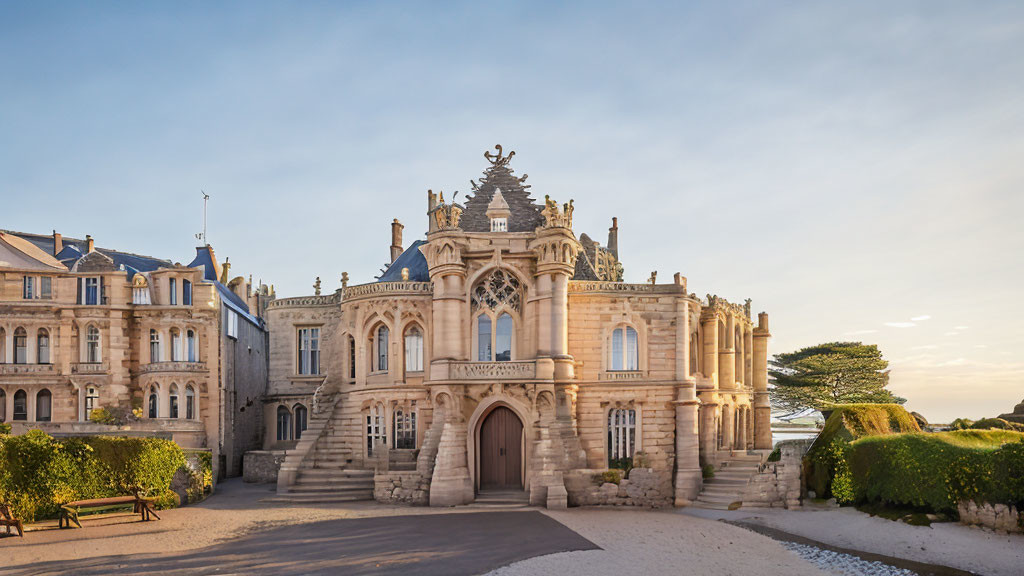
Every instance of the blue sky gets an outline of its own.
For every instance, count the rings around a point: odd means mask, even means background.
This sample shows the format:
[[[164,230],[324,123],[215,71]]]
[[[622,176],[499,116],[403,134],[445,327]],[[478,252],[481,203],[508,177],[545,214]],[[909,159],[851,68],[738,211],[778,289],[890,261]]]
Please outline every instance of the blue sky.
[[[426,231],[426,189],[465,192],[486,165],[481,153],[498,142],[517,152],[513,168],[529,174],[535,196],[576,201],[576,229],[603,240],[612,216],[620,217],[620,251],[629,281],[642,281],[656,268],[664,279],[679,270],[698,294],[714,293],[771,312],[775,352],[831,340],[857,339],[879,344],[893,364],[892,387],[932,420],[998,414],[1024,398],[1024,234],[1019,223],[1024,203],[1024,5],[1009,2],[721,3],[491,3],[90,3],[8,2],[0,5],[0,228],[96,237],[99,244],[188,262],[201,224],[201,188],[211,194],[209,240],[237,271],[273,283],[281,296],[309,293],[316,275],[332,290],[345,270],[355,283],[371,280],[388,256],[389,224],[395,216],[405,223],[407,244]]]

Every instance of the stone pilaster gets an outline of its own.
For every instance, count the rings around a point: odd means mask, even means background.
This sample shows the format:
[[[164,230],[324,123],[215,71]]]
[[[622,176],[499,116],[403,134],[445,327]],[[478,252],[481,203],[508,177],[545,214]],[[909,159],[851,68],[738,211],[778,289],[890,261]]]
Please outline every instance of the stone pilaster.
[[[466,424],[458,419],[446,419],[443,425],[430,487],[429,504],[435,507],[462,505],[474,501],[474,491],[468,468]]]
[[[772,439],[770,418],[771,414],[769,395],[767,384],[767,360],[768,356],[767,347],[770,333],[767,313],[762,312],[758,316],[758,325],[753,334],[753,366],[754,410],[754,448],[761,450],[770,450],[772,446]]]
[[[718,411],[718,403],[716,395],[713,391],[700,392],[700,447],[700,464],[703,466],[708,464],[717,465],[718,435],[717,417]]]
[[[702,325],[703,341],[702,360],[704,376],[714,382],[717,389],[719,377],[718,370],[718,358],[719,346],[718,323],[717,316],[712,312],[702,316],[701,321]]]

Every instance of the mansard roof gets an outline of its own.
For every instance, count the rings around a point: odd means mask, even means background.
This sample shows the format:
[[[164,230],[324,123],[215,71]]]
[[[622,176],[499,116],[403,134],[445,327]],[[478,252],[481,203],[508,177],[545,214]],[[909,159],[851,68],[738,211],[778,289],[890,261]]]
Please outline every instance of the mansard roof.
[[[402,282],[402,268],[409,268],[409,281],[418,282],[430,282],[428,265],[424,256],[419,249],[422,245],[426,244],[426,240],[417,240],[396,259],[378,279],[378,282]]]
[[[96,248],[95,251],[100,253],[112,260],[116,269],[125,269],[131,277],[136,272],[150,272],[162,267],[168,267],[172,265],[171,261],[157,258],[102,248]],[[66,268],[71,269],[77,261],[86,255],[87,245],[86,240],[64,237],[62,241],[63,249],[55,256]],[[54,239],[52,235],[32,234],[12,231],[7,233],[20,238],[32,244],[47,254],[54,254]]]
[[[527,174],[517,178],[507,164],[516,152],[511,152],[506,156],[502,155],[501,145],[495,147],[499,153],[495,156],[485,151],[485,157],[492,164],[484,173],[478,185],[474,185],[474,194],[467,199],[460,221],[460,228],[467,232],[490,232],[490,220],[487,215],[488,207],[492,200],[496,189],[500,189],[505,202],[510,210],[508,225],[508,232],[532,232],[545,221],[541,213],[543,207],[535,202],[528,190],[530,186],[525,183]]]

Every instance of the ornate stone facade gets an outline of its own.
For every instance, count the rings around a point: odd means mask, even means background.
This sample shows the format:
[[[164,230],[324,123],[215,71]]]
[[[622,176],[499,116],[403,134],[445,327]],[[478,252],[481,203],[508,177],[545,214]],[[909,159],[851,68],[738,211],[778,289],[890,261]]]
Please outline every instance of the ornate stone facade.
[[[297,482],[322,477],[330,470],[376,470],[376,498],[443,506],[464,504],[493,489],[520,490],[532,503],[552,506],[601,502],[649,506],[688,505],[701,488],[701,468],[739,451],[770,449],[767,367],[768,315],[751,318],[749,301],[740,306],[713,295],[702,300],[687,291],[686,279],[677,273],[671,283],[624,284],[618,254],[618,222],[613,220],[607,248],[573,231],[574,202],[533,201],[523,177],[515,176],[501,147],[486,155],[490,165],[464,205],[428,191],[427,236],[402,252],[401,225],[392,222],[391,264],[377,282],[344,287],[332,295],[277,300],[266,313],[271,335],[270,393],[265,408],[267,449],[288,449],[278,480],[279,494],[289,494]],[[627,482],[609,489],[594,479],[612,467],[633,467],[637,469]],[[296,409],[309,416],[305,430],[295,428]]]

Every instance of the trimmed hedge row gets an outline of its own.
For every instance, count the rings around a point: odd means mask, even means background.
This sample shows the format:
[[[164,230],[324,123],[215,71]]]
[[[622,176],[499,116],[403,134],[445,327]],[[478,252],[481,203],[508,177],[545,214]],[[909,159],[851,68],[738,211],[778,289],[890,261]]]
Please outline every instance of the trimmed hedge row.
[[[180,447],[174,441],[153,438],[89,437],[58,440],[39,430],[33,430],[22,436],[0,436],[0,501],[9,503],[17,516],[26,521],[55,516],[61,504],[70,501],[130,494],[136,492],[155,498],[159,507],[174,507],[178,497],[169,489],[175,473],[185,465],[185,457]]]
[[[833,495],[842,503],[878,502],[915,507],[925,507],[937,512],[956,512],[958,502],[965,500],[1014,505],[1024,509],[1024,433],[998,430],[967,430],[932,434],[916,433],[862,438],[840,448],[841,457],[832,486]]]
[[[815,491],[817,496],[823,498],[834,496],[837,488],[832,486],[834,481],[845,469],[845,451],[851,442],[864,437],[889,435],[910,432],[920,432],[920,428],[914,417],[901,406],[896,404],[848,404],[836,406],[826,421],[822,430],[806,454],[804,466],[808,489]],[[838,490],[845,490],[846,486],[839,486]]]

